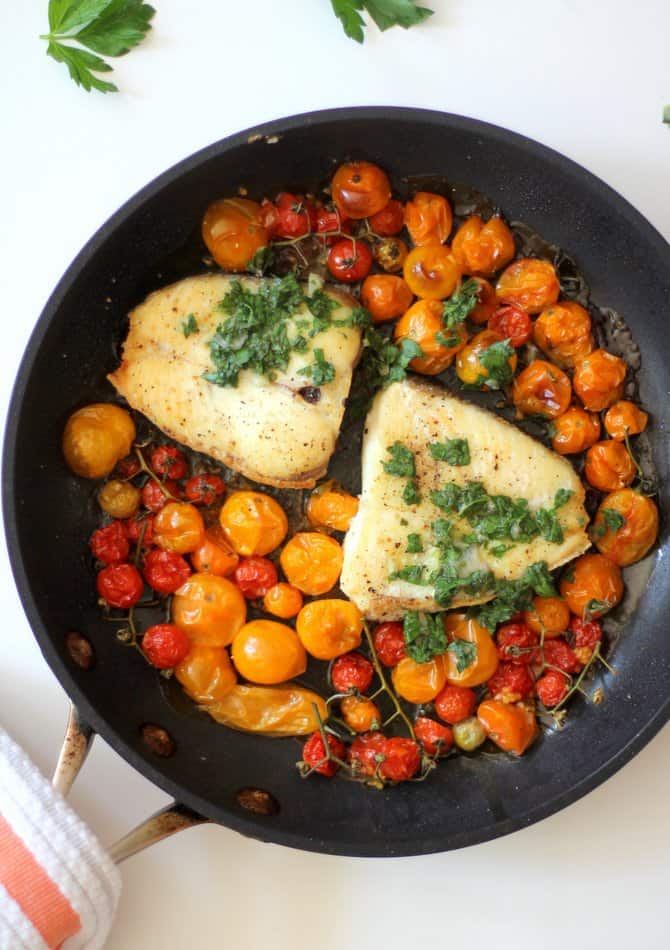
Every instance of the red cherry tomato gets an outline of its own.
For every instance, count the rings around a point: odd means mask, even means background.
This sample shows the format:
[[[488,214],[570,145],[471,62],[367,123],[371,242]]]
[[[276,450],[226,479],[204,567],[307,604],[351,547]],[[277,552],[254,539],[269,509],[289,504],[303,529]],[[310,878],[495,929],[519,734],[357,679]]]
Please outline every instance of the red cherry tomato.
[[[128,536],[128,531],[125,522],[117,520],[106,526],[95,531],[90,540],[90,547],[94,557],[106,565],[125,561],[129,557],[130,547]]]
[[[151,664],[158,669],[169,669],[178,665],[187,655],[191,646],[190,640],[186,633],[178,626],[166,623],[153,625],[146,630],[142,639],[142,650]]]
[[[184,489],[184,494],[187,500],[194,504],[209,505],[213,503],[216,499],[224,495],[226,491],[226,484],[223,479],[216,475],[207,473],[191,476],[186,483]]]
[[[143,575],[148,585],[159,594],[170,594],[175,592],[187,581],[191,574],[191,569],[187,561],[181,555],[171,551],[156,549],[152,549],[146,554],[143,565]]]
[[[563,699],[567,692],[568,688],[568,681],[566,676],[557,670],[550,669],[539,678],[536,684],[537,695],[539,699],[548,710],[555,706]]]
[[[357,775],[374,776],[385,753],[386,740],[382,733],[373,731],[358,736],[349,747],[347,751],[347,760]]]
[[[173,480],[178,480],[183,478],[187,475],[188,468],[186,459],[184,455],[178,448],[168,445],[161,445],[152,451],[150,459],[151,467],[156,475],[163,479],[167,477]]]
[[[175,481],[167,478],[164,482],[164,486],[166,490],[153,479],[149,479],[141,491],[141,499],[144,507],[155,513],[161,510],[170,499],[170,494],[176,498],[180,497],[180,492],[179,487]]]
[[[351,652],[335,658],[331,668],[330,675],[333,687],[337,693],[345,693],[355,690],[363,694],[370,685],[374,676],[374,667],[370,660],[358,652]]]
[[[316,221],[316,212],[312,204],[308,202],[301,196],[286,192],[282,192],[277,196],[274,206],[276,213],[276,219],[271,229],[274,235],[288,239],[298,238],[310,233],[314,228]]]
[[[395,782],[410,780],[419,770],[421,763],[420,749],[417,743],[411,739],[400,737],[392,737],[385,740],[383,751],[384,759],[381,764],[380,773],[383,778]]]
[[[268,590],[278,582],[278,575],[274,564],[267,558],[255,556],[242,558],[233,573],[234,581],[246,599],[252,600],[264,597]]]
[[[427,753],[432,756],[437,755],[441,756],[446,754],[453,744],[453,732],[449,727],[432,719],[424,717],[418,717],[414,724],[414,731],[417,739]]]
[[[380,661],[385,666],[394,668],[406,655],[403,624],[399,622],[387,622],[381,624],[376,628],[373,638],[374,646]]]
[[[328,268],[332,276],[341,282],[354,283],[364,279],[370,271],[372,264],[372,254],[367,244],[360,240],[345,238],[334,244],[329,253],[327,261]]]
[[[315,731],[308,739],[303,747],[302,759],[305,763],[318,774],[328,777],[333,777],[339,766],[332,760],[326,760],[326,753],[322,737],[319,731]],[[338,758],[343,759],[346,753],[346,749],[343,743],[331,734],[326,734],[327,742],[331,752]]]
[[[601,622],[597,620],[584,621],[583,619],[577,616],[573,616],[570,621],[569,627],[571,636],[570,637],[574,650],[575,655],[581,664],[585,664],[589,661],[597,644],[602,640],[603,634],[603,630]]]
[[[472,716],[476,705],[477,697],[473,689],[456,685],[446,685],[437,696],[435,700],[435,711],[441,719],[453,725],[458,723]]]
[[[338,211],[337,208],[331,209],[323,207],[317,210],[315,227],[318,234],[325,236],[328,244],[332,245],[338,240],[341,232],[351,233],[351,224],[349,219]]]
[[[153,526],[154,516],[145,514],[141,515],[139,514],[125,521],[128,539],[134,543],[139,543],[141,537],[143,547],[148,547],[152,544],[153,536]]]
[[[502,662],[487,683],[488,690],[492,698],[504,702],[513,703],[531,696],[535,689],[535,680],[527,665],[508,662]]]
[[[531,338],[533,330],[532,319],[526,311],[516,305],[510,305],[499,308],[488,321],[488,328],[497,333],[503,338],[508,339],[513,347],[518,348],[525,344]]]
[[[550,667],[555,667],[568,674],[579,672],[584,664],[581,663],[572,647],[562,638],[554,638],[545,642],[544,647],[544,661]]]
[[[139,601],[144,589],[144,583],[139,572],[133,565],[126,563],[111,564],[102,569],[97,576],[97,589],[99,594],[110,606],[122,609],[128,609]]]
[[[118,462],[116,466],[115,472],[118,478],[121,479],[129,480],[140,472],[141,468],[138,458],[133,454],[125,457]]]
[[[402,203],[395,199],[391,199],[383,209],[370,217],[368,220],[371,228],[374,233],[380,236],[390,236],[398,234],[402,229],[404,225],[404,207]]]
[[[523,665],[529,665],[537,661],[539,654],[538,650],[534,649],[539,643],[539,634],[530,629],[525,623],[517,622],[509,622],[498,627],[496,634],[497,651],[501,660]]]

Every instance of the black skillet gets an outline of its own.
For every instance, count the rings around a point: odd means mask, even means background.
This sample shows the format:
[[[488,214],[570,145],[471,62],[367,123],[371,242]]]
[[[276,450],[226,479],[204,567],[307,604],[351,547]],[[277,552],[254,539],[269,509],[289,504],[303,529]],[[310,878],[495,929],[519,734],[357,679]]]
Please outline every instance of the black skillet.
[[[114,367],[125,314],[147,290],[172,278],[162,266],[189,243],[207,204],[245,184],[252,196],[271,195],[288,186],[298,190],[326,177],[336,160],[361,156],[385,166],[395,181],[411,175],[435,175],[470,184],[501,205],[510,218],[523,221],[571,253],[590,284],[594,300],[624,314],[642,351],[641,400],[654,416],[651,437],[660,480],[660,509],[670,510],[667,433],[670,428],[670,366],[667,323],[670,294],[670,247],[647,221],[610,188],[571,161],[529,139],[474,120],[428,111],[383,107],[319,112],[285,119],[227,138],[175,166],[136,195],[94,235],[63,277],[38,322],[20,368],[10,408],[4,449],[3,494],[5,525],[14,573],[23,604],[44,656],[83,716],[126,760],[189,809],[248,835],[308,850],[363,856],[409,855],[454,849],[503,835],[545,817],[579,798],[624,765],[664,725],[670,714],[670,658],[666,615],[670,586],[667,529],[663,530],[649,580],[614,654],[618,677],[599,676],[597,682],[607,688],[604,706],[574,703],[567,727],[542,739],[521,761],[497,754],[452,759],[425,781],[375,792],[346,781],[302,780],[293,766],[300,748],[294,740],[265,740],[230,731],[168,703],[154,672],[115,640],[111,627],[100,619],[84,543],[96,521],[90,483],[73,478],[64,465],[59,445],[64,422],[75,406],[112,395],[103,374]],[[65,643],[69,631],[83,632],[93,645],[97,662],[87,671],[75,664]],[[142,727],[149,723],[165,728],[175,742],[174,754],[160,758],[144,741]],[[267,816],[249,810],[247,805],[273,801],[276,805]],[[241,795],[240,789],[259,789],[272,797]]]

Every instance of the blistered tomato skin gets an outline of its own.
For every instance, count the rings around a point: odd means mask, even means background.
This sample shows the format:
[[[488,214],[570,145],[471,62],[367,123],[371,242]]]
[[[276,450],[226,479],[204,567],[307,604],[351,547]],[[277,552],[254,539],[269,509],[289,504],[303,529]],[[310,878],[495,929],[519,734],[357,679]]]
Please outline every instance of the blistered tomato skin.
[[[590,660],[596,647],[603,640],[603,630],[601,622],[597,620],[590,620],[586,621],[573,615],[570,622],[570,638],[575,656],[581,664],[587,664]]]
[[[402,229],[404,225],[404,207],[402,203],[395,199],[390,199],[386,206],[378,212],[370,217],[368,222],[370,227],[375,234],[381,236],[390,236],[398,234]]]
[[[645,430],[648,420],[648,414],[632,402],[625,400],[620,400],[612,405],[605,414],[604,421],[605,428],[609,436],[616,441],[624,441],[627,436],[633,436],[639,434]]]
[[[537,680],[536,689],[538,698],[547,709],[551,709],[560,703],[568,692],[568,679],[564,674],[557,670],[548,670]]]
[[[141,498],[140,490],[130,482],[116,479],[112,479],[105,483],[98,494],[98,499],[101,509],[109,516],[116,519],[127,519],[133,517],[138,511]]]
[[[493,699],[508,703],[513,703],[527,698],[533,694],[535,689],[535,680],[527,665],[504,661],[500,663],[496,671],[487,684],[488,693]]]
[[[451,206],[443,196],[428,192],[418,192],[405,206],[405,225],[415,246],[439,245],[445,243],[452,229],[453,217]]]
[[[418,773],[421,763],[420,749],[416,742],[410,739],[402,737],[392,737],[385,740],[383,751],[384,758],[380,767],[380,774],[384,779],[394,782],[406,781],[412,778]]]
[[[377,773],[384,755],[385,737],[378,731],[372,731],[356,737],[347,750],[347,760],[354,774],[371,777]]]
[[[495,289],[490,282],[482,278],[474,277],[469,278],[476,283],[478,287],[477,302],[474,308],[469,314],[468,319],[471,323],[479,325],[487,324],[490,319],[499,308],[499,303]]]
[[[536,320],[533,330],[533,337],[536,344],[550,360],[562,368],[570,370],[594,349],[591,331],[591,319],[585,308],[573,301],[562,301],[544,310]]]
[[[403,275],[406,283],[412,293],[422,299],[443,300],[454,293],[461,275],[459,264],[449,248],[440,244],[415,247],[409,253],[403,265]]]
[[[205,534],[205,529],[202,516],[196,507],[188,503],[174,502],[169,502],[163,506],[154,519],[154,543],[163,549],[181,554],[189,553],[196,550],[203,542]]]
[[[410,366],[414,371],[427,375],[436,375],[444,371],[453,361],[455,356],[467,343],[467,331],[462,324],[453,329],[445,330],[442,320],[442,302],[435,300],[419,300],[411,306],[395,326],[394,339],[397,343],[408,338],[421,346],[424,356],[411,359]],[[449,340],[450,346],[444,345],[440,339]]]
[[[302,592],[311,596],[317,596],[329,592],[337,584],[342,568],[343,558],[342,547],[335,539],[318,532],[297,532],[287,543],[282,550],[280,557],[280,564],[288,581]]]
[[[586,454],[584,474],[589,484],[598,490],[607,492],[625,488],[633,482],[637,473],[635,464],[625,444],[611,440],[598,442],[589,448]]]
[[[552,448],[561,455],[579,454],[597,442],[601,433],[601,423],[598,415],[577,406],[572,406],[553,420],[552,439]]]
[[[281,544],[288,531],[288,523],[286,515],[282,508],[272,497],[264,493],[252,491],[238,491],[229,496],[220,511],[219,521],[228,541],[237,554],[244,556],[258,555],[263,556],[269,553]]]
[[[572,613],[584,619],[586,615],[592,618],[599,617],[618,604],[623,596],[624,587],[620,568],[604,555],[599,553],[582,555],[565,569],[560,582],[560,593],[567,603]]]
[[[170,669],[178,665],[187,655],[191,646],[188,636],[177,626],[165,623],[153,625],[146,630],[142,638],[142,650],[151,664],[158,669]]]
[[[317,730],[309,738],[303,747],[302,758],[303,762],[317,774],[327,777],[333,777],[339,767],[337,762],[326,757],[326,751],[321,733]],[[346,754],[346,746],[332,734],[326,734],[326,739],[331,754],[342,761]]]
[[[302,196],[287,192],[282,192],[277,196],[274,206],[274,215],[267,206],[265,212],[268,220],[272,222],[272,231],[275,236],[288,239],[298,238],[307,235],[316,227],[316,212],[312,204]]]
[[[543,360],[535,360],[519,373],[513,384],[512,398],[518,412],[525,416],[541,416],[545,418],[553,419],[565,412],[570,404],[572,389],[568,376],[556,366]]]
[[[231,652],[233,662],[239,674],[249,681],[263,685],[272,685],[282,683],[305,672],[307,662],[305,650],[294,630],[287,625],[268,620],[254,620],[244,625],[235,636],[232,642]]]
[[[223,577],[230,576],[238,565],[240,558],[232,549],[220,527],[215,526],[205,531],[203,541],[191,554],[191,561],[196,572],[203,573],[208,573]]]
[[[246,604],[243,596],[237,587],[228,579],[208,574],[194,574],[176,591],[172,605],[172,620],[185,631],[194,643],[210,646],[227,646],[246,622]]]
[[[97,580],[97,589],[99,594],[110,606],[121,609],[127,609],[135,605],[141,598],[144,587],[144,583],[139,572],[133,565],[126,563],[115,563],[107,566],[98,573]]]
[[[261,557],[242,558],[233,572],[234,581],[247,600],[253,600],[263,598],[278,581],[278,575],[275,566],[269,559]]]
[[[502,303],[516,305],[533,314],[538,313],[557,302],[560,292],[560,285],[553,265],[548,261],[529,258],[522,258],[509,265],[499,278],[496,287],[497,296]]]
[[[383,323],[401,316],[409,307],[413,300],[413,293],[403,278],[390,274],[376,274],[366,277],[361,290],[361,303],[371,313],[374,323]]]
[[[382,169],[370,162],[361,161],[346,163],[340,166],[334,174],[331,185],[332,198],[341,214],[357,220],[375,215],[386,207],[391,197],[391,189],[388,177]]]
[[[351,652],[334,659],[330,672],[331,683],[335,691],[339,693],[346,693],[354,690],[363,693],[368,689],[372,682],[374,675],[374,666],[362,653]]]
[[[153,541],[153,526],[154,516],[146,513],[135,515],[135,516],[125,522],[128,537],[131,542],[138,544],[141,542],[142,547],[146,548],[150,547]]]
[[[529,665],[537,661],[540,652],[536,649],[539,643],[539,633],[523,622],[516,621],[501,624],[496,631],[495,639],[500,660],[521,665]],[[569,611],[566,606],[566,614],[565,625],[560,629],[565,629],[569,618]]]
[[[557,597],[541,597],[535,596],[533,600],[532,608],[524,612],[524,622],[531,631],[537,635],[543,635],[545,639],[556,637],[566,630],[570,619],[570,610],[564,599]]]
[[[406,647],[402,623],[390,621],[379,625],[375,630],[373,637],[374,647],[380,661],[385,667],[395,667],[406,655]]]
[[[427,717],[418,717],[414,723],[415,737],[428,755],[441,757],[447,754],[454,742],[453,732],[448,726]]]
[[[446,685],[435,698],[435,709],[438,716],[447,723],[453,725],[473,715],[476,704],[476,693],[470,688],[454,685]]]
[[[514,236],[509,228],[499,216],[494,216],[484,223],[479,215],[473,215],[460,226],[452,241],[452,249],[464,274],[487,278],[492,276],[507,265],[514,258],[515,248]]]
[[[320,485],[311,493],[306,510],[307,517],[311,525],[319,530],[347,531],[353,518],[358,511],[359,500],[342,489],[333,480]]]
[[[178,481],[186,476],[188,468],[185,456],[178,448],[168,445],[157,446],[151,453],[150,460],[151,467],[155,474],[162,479],[167,477]]]
[[[141,497],[142,505],[150,511],[157,513],[170,501],[180,497],[180,489],[176,482],[169,479],[160,484],[153,479],[149,479],[141,490]]]
[[[264,608],[267,612],[283,619],[290,619],[299,613],[303,605],[303,598],[300,590],[287,583],[281,582],[275,584],[267,590],[264,596],[263,603]]]
[[[480,685],[490,679],[497,668],[499,661],[496,646],[488,630],[472,618],[463,613],[444,613],[444,628],[450,643],[456,640],[463,640],[476,646],[475,659],[459,673],[456,652],[450,651],[446,654],[448,680],[449,684],[470,687]]]
[[[296,629],[302,643],[309,654],[319,659],[330,660],[357,648],[360,644],[363,625],[363,619],[358,609],[352,602],[339,599],[322,599],[306,604],[297,616]]]
[[[91,537],[90,542],[91,551],[95,559],[106,565],[123,562],[129,557],[130,547],[126,525],[121,521],[115,521],[110,524],[95,531]]]
[[[549,641],[544,646],[544,661],[547,666],[551,668],[556,668],[567,674],[579,673],[583,665],[572,648],[564,638],[560,637]]]
[[[537,734],[537,728],[534,714],[525,708],[497,700],[486,700],[478,706],[477,716],[488,737],[503,750],[519,756],[524,753]]]
[[[409,251],[407,244],[402,239],[395,237],[387,237],[375,242],[372,251],[374,259],[379,266],[387,273],[396,274],[402,270]]]
[[[626,364],[622,359],[602,349],[596,349],[576,364],[573,379],[573,387],[576,394],[586,409],[596,412],[609,408],[622,397],[627,369]]]
[[[485,350],[497,343],[501,343],[501,337],[493,331],[487,329],[481,331],[471,338],[458,352],[456,358],[456,374],[461,381],[467,385],[487,388],[486,381],[490,375],[488,370],[481,361],[481,357]],[[517,356],[515,351],[508,359],[508,364],[512,373],[516,370],[517,362]]]
[[[135,440],[136,434],[135,425],[129,413],[115,404],[95,403],[84,407],[74,412],[68,419],[63,433],[62,446],[64,456],[69,467],[77,476],[94,479],[102,478],[110,473],[121,459],[128,455]]]
[[[503,339],[509,339],[510,343],[514,348],[518,348],[526,344],[532,335],[533,329],[532,321],[528,313],[520,307],[509,305],[498,308],[488,321],[488,328],[499,335]]]
[[[611,492],[602,500],[593,524],[592,535],[595,545],[599,551],[620,567],[628,566],[643,558],[653,546],[658,535],[659,519],[658,508],[652,499],[628,488]]]
[[[174,552],[154,548],[146,553],[143,565],[143,573],[146,583],[159,594],[173,594],[188,580],[192,572],[188,562],[180,555]]]
[[[243,198],[235,197],[213,202],[206,210],[202,224],[202,235],[204,242],[215,261],[224,270],[236,272],[245,270],[257,252],[269,244],[269,232],[262,224],[261,206],[256,202]]]
[[[207,473],[191,476],[186,483],[184,490],[185,497],[190,503],[206,506],[211,504],[218,498],[224,495],[226,491],[226,485],[222,478],[216,475]]]
[[[188,654],[175,668],[175,676],[189,696],[198,703],[208,704],[220,701],[236,685],[237,679],[227,649],[219,647],[192,644]]]

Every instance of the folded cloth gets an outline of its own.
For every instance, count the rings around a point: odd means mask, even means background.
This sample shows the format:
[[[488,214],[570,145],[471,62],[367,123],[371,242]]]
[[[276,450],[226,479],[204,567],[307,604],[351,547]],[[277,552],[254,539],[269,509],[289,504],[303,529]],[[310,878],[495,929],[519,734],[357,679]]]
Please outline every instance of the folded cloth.
[[[0,950],[45,950],[50,947],[66,950],[95,950],[104,946],[120,896],[121,881],[119,872],[92,832],[51,786],[19,747],[0,727]]]

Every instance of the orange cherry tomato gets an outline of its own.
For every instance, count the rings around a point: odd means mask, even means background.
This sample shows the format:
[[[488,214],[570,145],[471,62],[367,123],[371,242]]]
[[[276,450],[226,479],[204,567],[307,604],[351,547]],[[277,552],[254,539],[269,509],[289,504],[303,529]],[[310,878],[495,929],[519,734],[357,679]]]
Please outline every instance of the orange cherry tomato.
[[[389,236],[398,234],[402,229],[404,225],[404,207],[402,203],[395,199],[390,199],[386,206],[380,211],[376,213],[369,218],[369,225],[374,233],[381,236]]]
[[[601,491],[612,491],[624,488],[632,483],[636,474],[636,466],[626,446],[613,440],[597,442],[588,449],[585,460],[584,474],[590,485]]]
[[[573,301],[561,301],[544,310],[535,322],[533,335],[535,344],[555,363],[563,369],[571,369],[594,349],[591,333],[591,319],[585,308]]]
[[[602,500],[594,521],[592,535],[595,544],[599,551],[620,567],[625,567],[643,558],[654,544],[658,533],[659,518],[658,509],[653,500],[629,488],[625,488],[610,493]]]
[[[230,544],[237,553],[244,556],[258,555],[262,556],[268,554],[281,544],[288,531],[288,521],[285,513],[279,504],[270,496],[264,493],[252,491],[239,491],[230,495],[221,509],[219,517],[221,526]]]
[[[238,681],[227,650],[223,647],[192,644],[189,654],[174,668],[174,674],[188,695],[197,702],[204,704],[217,702],[225,696]]]
[[[488,737],[503,750],[519,756],[523,754],[537,735],[538,730],[534,714],[528,709],[520,705],[511,704],[496,700],[486,700],[479,705],[477,712],[477,716]]]
[[[537,597],[533,598],[533,609],[524,611],[524,621],[531,630],[539,634],[544,634],[545,639],[555,638],[567,630],[570,618],[570,610],[565,600],[559,597]]]
[[[172,603],[172,619],[175,624],[183,629],[194,643],[210,646],[228,646],[246,621],[246,602],[238,588],[227,579],[210,574],[194,574],[177,590]]]
[[[475,645],[475,658],[464,670],[458,672],[458,655],[450,650],[446,655],[447,665],[447,680],[452,685],[471,687],[479,685],[487,681],[497,669],[499,661],[496,645],[489,631],[473,618],[469,618],[465,613],[448,612],[444,616],[444,628],[450,643],[457,639]]]
[[[385,172],[375,164],[364,161],[344,163],[336,171],[331,182],[331,191],[333,200],[340,213],[353,219],[368,218],[383,210],[387,205],[391,196],[390,182]]]
[[[560,584],[560,593],[567,603],[571,611],[579,617],[583,617],[587,614],[592,618],[599,617],[618,604],[623,596],[624,587],[620,569],[613,561],[601,554],[592,553],[583,555],[576,560],[564,571]]]
[[[199,548],[204,541],[205,533],[204,521],[199,511],[195,506],[188,503],[174,502],[168,502],[155,516],[153,524],[153,542],[164,550],[172,551],[181,554],[192,552]]]
[[[512,393],[513,402],[519,412],[525,416],[539,415],[549,419],[557,418],[569,408],[572,392],[571,384],[567,375],[556,366],[543,360],[535,360],[524,369],[514,381]]]
[[[573,386],[576,394],[588,410],[597,412],[607,408],[620,399],[623,391],[627,367],[625,362],[620,358],[602,349],[598,349],[593,351],[576,364],[573,379]]]
[[[478,285],[478,289],[477,302],[473,310],[469,314],[468,318],[471,322],[479,325],[488,323],[488,321],[498,309],[499,304],[495,289],[487,280],[477,277],[470,278]]]
[[[374,259],[379,266],[387,273],[397,273],[402,270],[409,251],[407,244],[402,239],[395,237],[387,237],[377,241],[373,244],[372,251]]]
[[[279,582],[271,587],[264,596],[263,603],[264,608],[267,612],[284,619],[288,619],[297,615],[302,607],[303,603],[303,598],[301,592],[290,584],[283,582]]]
[[[312,691],[289,683],[282,686],[266,686],[237,684],[219,701],[208,706],[207,712],[219,723],[240,731],[274,737],[306,735],[318,729],[320,719],[322,723],[328,716],[325,700]]]
[[[219,576],[227,576],[233,573],[239,562],[239,557],[230,547],[222,530],[218,525],[206,530],[203,541],[191,554],[191,561],[195,570],[200,573],[207,573]]]
[[[424,663],[418,663],[410,657],[403,658],[392,670],[392,681],[396,693],[408,702],[419,704],[432,701],[441,691],[447,682],[447,660],[443,653]]]
[[[348,531],[352,518],[358,512],[359,502],[358,498],[347,493],[335,482],[330,480],[317,487],[311,494],[307,505],[306,514],[312,526],[322,530]]]
[[[237,633],[232,643],[231,652],[233,662],[239,674],[249,681],[263,685],[271,685],[284,682],[303,673],[306,669],[307,659],[304,647],[294,630],[286,624],[261,619],[246,623]]]
[[[417,343],[422,349],[424,356],[412,359],[409,366],[417,372],[427,375],[436,375],[444,371],[453,361],[454,357],[465,345],[467,338],[467,331],[462,323],[453,329],[446,329],[443,324],[442,315],[442,305],[440,301],[422,299],[412,305],[396,324],[394,334],[394,340],[410,339]],[[449,345],[439,340],[447,341]]]
[[[605,428],[610,437],[618,441],[624,441],[627,436],[637,435],[645,430],[648,420],[648,414],[632,402],[624,400],[620,400],[612,405],[605,414],[604,421]]]
[[[600,438],[601,428],[599,416],[576,406],[571,406],[553,421],[552,447],[558,453],[564,455],[581,453],[595,443]]]
[[[403,278],[390,274],[374,274],[367,277],[363,283],[361,290],[361,303],[371,313],[374,323],[382,323],[402,315],[412,303],[413,294]]]
[[[403,270],[404,279],[411,292],[422,299],[443,300],[452,295],[461,276],[460,268],[450,249],[443,245],[417,246],[410,251],[404,263]]]
[[[501,217],[493,215],[485,225],[479,215],[472,215],[458,229],[452,241],[452,250],[464,274],[485,277],[490,277],[507,265],[515,256],[515,244],[513,234]]]
[[[488,370],[481,361],[482,354],[493,345],[502,342],[502,338],[495,332],[487,329],[481,331],[474,336],[470,340],[458,353],[456,359],[456,374],[461,381],[467,385],[488,388],[486,382],[490,375]],[[514,351],[507,360],[512,375],[516,369],[518,358]]]
[[[553,265],[549,261],[527,258],[522,258],[509,265],[498,279],[496,290],[499,300],[507,304],[513,304],[521,307],[532,314],[540,312],[557,301],[560,293],[560,285]]]
[[[453,217],[451,206],[443,196],[428,192],[418,192],[405,206],[405,225],[415,246],[443,244],[447,239],[452,229]]]
[[[363,733],[380,728],[382,720],[379,709],[375,703],[365,697],[361,697],[352,694],[344,697],[341,701],[340,708],[344,722],[356,733]]]
[[[296,621],[296,629],[302,643],[308,653],[318,659],[329,660],[355,649],[360,645],[363,626],[363,619],[359,610],[352,602],[339,599],[323,599],[310,602],[301,609]]]
[[[128,455],[135,440],[136,432],[132,417],[127,411],[113,404],[95,403],[81,408],[73,413],[68,419],[63,433],[62,448],[68,466],[77,476],[94,479],[102,478],[110,473],[118,461]]]
[[[331,537],[318,532],[297,532],[285,545],[280,556],[280,564],[289,582],[305,594],[316,596],[327,593],[336,585],[342,569],[343,557],[341,545]]]
[[[218,265],[227,271],[244,271],[258,251],[269,244],[269,232],[263,225],[261,206],[256,202],[248,199],[234,197],[216,201],[209,205],[205,213],[202,224],[202,237],[210,253]]]

